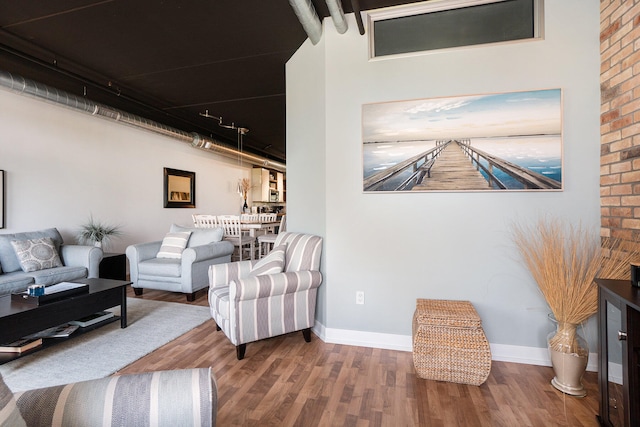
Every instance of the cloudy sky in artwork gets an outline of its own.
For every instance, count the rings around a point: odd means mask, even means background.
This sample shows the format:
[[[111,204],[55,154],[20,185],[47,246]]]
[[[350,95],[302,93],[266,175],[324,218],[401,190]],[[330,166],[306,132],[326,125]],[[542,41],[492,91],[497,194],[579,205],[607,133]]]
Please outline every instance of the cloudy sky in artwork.
[[[425,99],[369,104],[362,105],[363,143],[377,142],[466,138],[535,135],[559,135],[561,131],[561,89],[535,91]]]

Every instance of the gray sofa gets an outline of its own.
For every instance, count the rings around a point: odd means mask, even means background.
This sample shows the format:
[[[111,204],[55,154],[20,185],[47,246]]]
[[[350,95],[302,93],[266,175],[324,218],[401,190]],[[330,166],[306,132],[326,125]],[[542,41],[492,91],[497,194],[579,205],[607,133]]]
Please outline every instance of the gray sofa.
[[[0,234],[0,295],[22,291],[32,284],[50,285],[66,281],[71,281],[89,277],[99,277],[99,264],[103,257],[102,249],[92,246],[70,245],[64,245],[62,237],[56,228],[50,228],[42,230],[10,234]],[[59,256],[62,266],[39,269],[35,271],[24,272],[11,241],[25,241],[50,237]]]
[[[141,295],[144,288],[167,291],[185,293],[188,301],[194,301],[196,291],[203,289],[208,286],[208,269],[210,265],[228,263],[234,250],[234,245],[227,241],[223,241],[223,230],[219,228],[196,228],[184,227],[173,224],[170,229],[169,233],[190,233],[186,245],[178,258],[157,258],[164,241],[158,241],[127,246],[126,253],[130,268],[130,278],[135,295]]]

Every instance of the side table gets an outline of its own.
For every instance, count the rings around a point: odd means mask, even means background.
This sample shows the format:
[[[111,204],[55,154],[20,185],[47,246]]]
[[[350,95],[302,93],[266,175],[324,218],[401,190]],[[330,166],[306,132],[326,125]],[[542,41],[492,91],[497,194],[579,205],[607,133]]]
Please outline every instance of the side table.
[[[102,261],[100,262],[99,271],[99,277],[101,278],[119,280],[126,280],[126,255],[123,253],[104,253]]]

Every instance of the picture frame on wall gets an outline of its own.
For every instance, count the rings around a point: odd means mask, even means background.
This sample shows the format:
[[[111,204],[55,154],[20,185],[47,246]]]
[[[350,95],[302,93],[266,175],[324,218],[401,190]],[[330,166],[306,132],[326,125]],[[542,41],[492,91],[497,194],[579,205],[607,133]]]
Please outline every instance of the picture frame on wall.
[[[563,191],[562,89],[544,89],[515,92],[417,99],[367,104],[362,106],[363,193],[397,192],[514,191]]]
[[[5,227],[5,174],[5,170],[0,170],[0,229],[6,228]]]
[[[164,208],[196,208],[195,191],[195,172],[192,172],[169,168],[164,168]]]

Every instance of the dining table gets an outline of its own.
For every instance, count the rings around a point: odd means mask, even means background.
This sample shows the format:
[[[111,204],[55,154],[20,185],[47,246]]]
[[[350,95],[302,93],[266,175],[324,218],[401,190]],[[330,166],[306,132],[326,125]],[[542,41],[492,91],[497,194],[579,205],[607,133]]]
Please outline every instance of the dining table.
[[[281,224],[279,221],[269,222],[247,222],[241,221],[240,226],[241,230],[248,231],[251,237],[256,237],[256,230],[263,230],[274,229]]]

